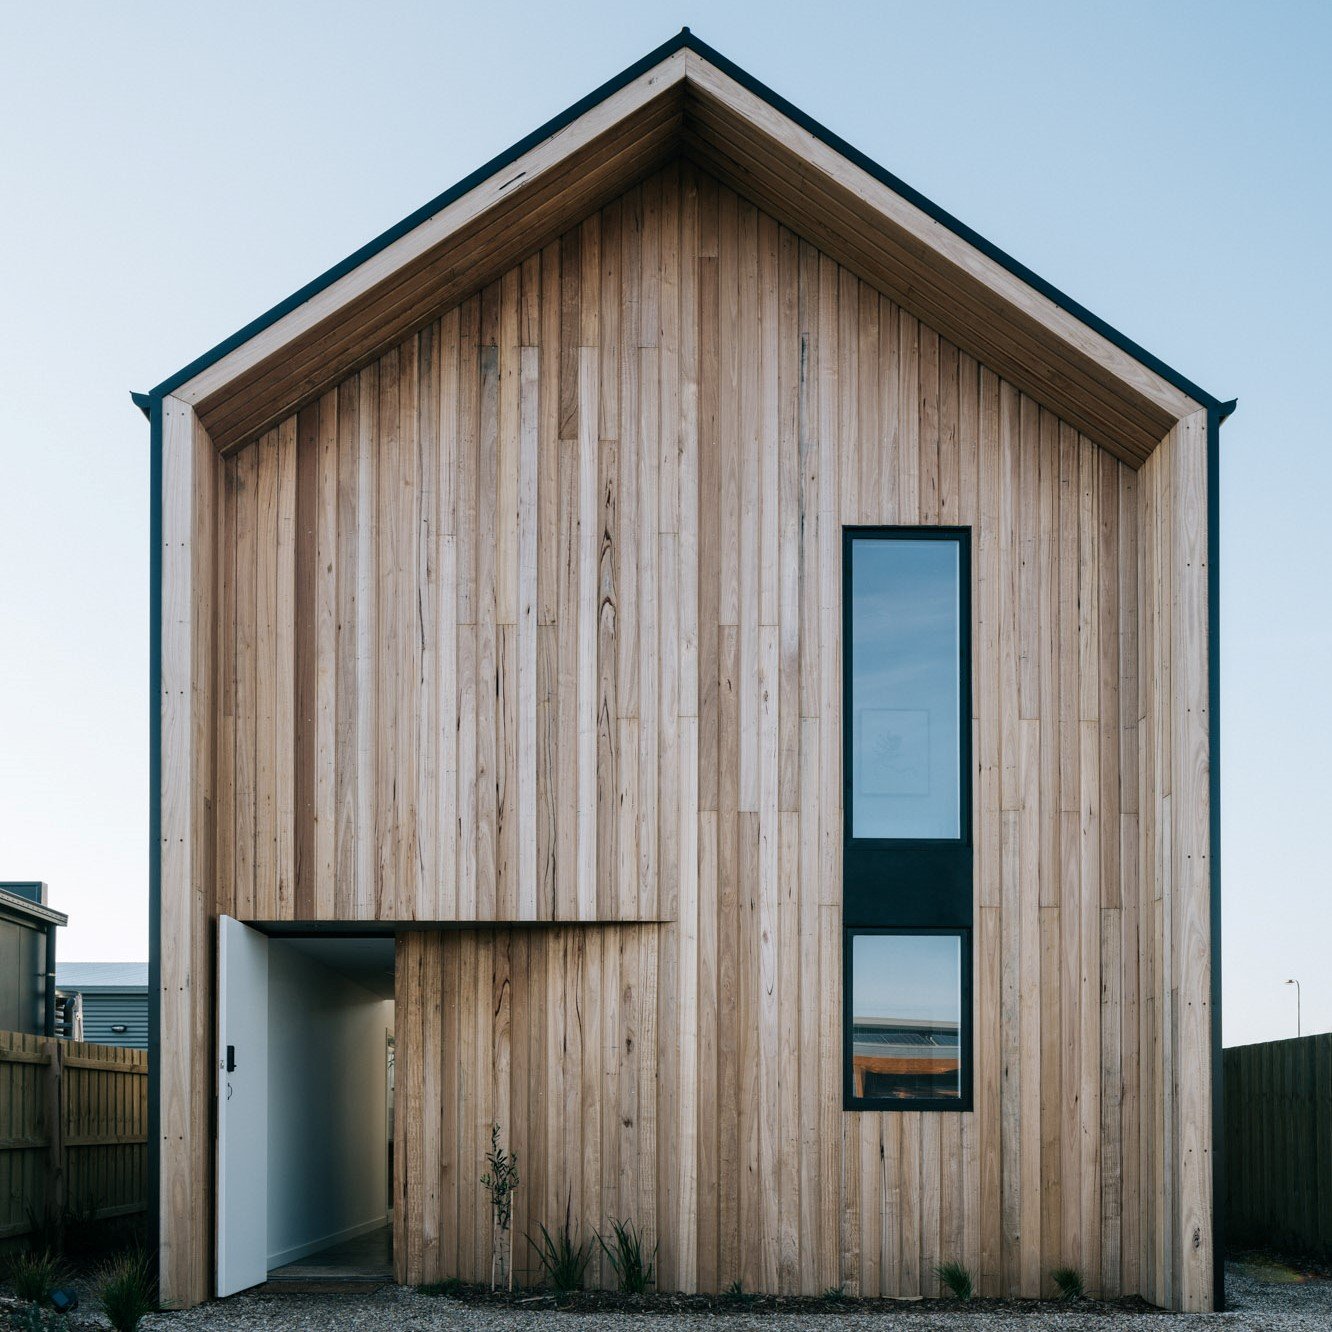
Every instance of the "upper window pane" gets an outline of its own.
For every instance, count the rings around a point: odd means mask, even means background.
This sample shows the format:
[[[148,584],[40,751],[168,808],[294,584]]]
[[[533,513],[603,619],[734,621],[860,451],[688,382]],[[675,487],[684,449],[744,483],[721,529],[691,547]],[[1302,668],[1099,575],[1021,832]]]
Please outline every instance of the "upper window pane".
[[[957,540],[857,537],[851,542],[852,835],[857,838],[959,839],[961,814],[960,699],[960,560]]]
[[[871,1100],[959,1100],[962,1091],[960,1045],[962,997],[960,935],[854,934],[852,962],[851,1067],[854,1097]]]

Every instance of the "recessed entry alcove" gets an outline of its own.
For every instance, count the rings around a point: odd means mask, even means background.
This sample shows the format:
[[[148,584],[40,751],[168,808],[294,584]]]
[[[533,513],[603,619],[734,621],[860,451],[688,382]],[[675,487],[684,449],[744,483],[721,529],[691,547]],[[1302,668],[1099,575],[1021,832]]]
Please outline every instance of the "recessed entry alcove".
[[[260,1273],[287,1285],[354,1279],[388,1279],[392,1273],[392,1200],[394,1117],[394,941],[392,937],[274,937],[225,916],[219,921],[218,1138],[218,1294],[251,1287]]]

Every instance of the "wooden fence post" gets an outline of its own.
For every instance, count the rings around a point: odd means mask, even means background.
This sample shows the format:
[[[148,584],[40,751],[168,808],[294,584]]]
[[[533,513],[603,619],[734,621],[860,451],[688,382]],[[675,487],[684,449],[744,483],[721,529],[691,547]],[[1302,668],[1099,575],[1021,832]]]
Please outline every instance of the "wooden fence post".
[[[48,1231],[57,1250],[62,1247],[65,1210],[64,1117],[63,1094],[63,1048],[59,1038],[48,1038],[49,1060],[47,1067],[46,1107],[48,1148],[47,1157],[45,1199]]]
[[[0,1243],[39,1230],[48,1231],[48,1244],[57,1241],[69,1212],[98,1221],[143,1213],[147,1209],[146,1174],[147,1053],[0,1031]]]

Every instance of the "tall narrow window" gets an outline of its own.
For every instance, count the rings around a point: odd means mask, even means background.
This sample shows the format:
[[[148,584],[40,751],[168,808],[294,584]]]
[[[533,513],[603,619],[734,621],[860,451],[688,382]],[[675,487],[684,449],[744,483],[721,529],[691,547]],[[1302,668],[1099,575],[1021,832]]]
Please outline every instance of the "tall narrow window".
[[[970,1103],[970,966],[972,903],[970,755],[970,531],[956,528],[854,528],[844,533],[844,1030],[845,1102],[850,1109],[967,1108]]]

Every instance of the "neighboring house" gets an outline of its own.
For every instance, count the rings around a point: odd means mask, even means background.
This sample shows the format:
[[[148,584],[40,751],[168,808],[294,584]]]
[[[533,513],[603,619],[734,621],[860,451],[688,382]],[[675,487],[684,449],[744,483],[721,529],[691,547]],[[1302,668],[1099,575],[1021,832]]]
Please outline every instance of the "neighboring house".
[[[47,906],[47,884],[40,882],[0,882],[0,1030],[37,1035],[57,1034],[57,1005],[54,973],[57,947],[56,929],[67,924],[68,916]]]
[[[79,995],[83,1041],[142,1049],[148,1048],[148,963],[62,963],[57,968],[57,988],[64,995]]]
[[[685,32],[139,400],[153,424],[155,863],[162,1296],[184,1305],[262,1281],[271,1263],[323,1241],[281,1192],[320,1185],[341,1159],[303,1152],[324,1132],[372,1182],[384,1151],[382,1114],[358,1146],[352,1098],[379,1091],[391,1002],[396,1062],[393,1261],[400,1280],[488,1279],[492,1229],[481,1179],[492,1122],[520,1161],[514,1233],[631,1220],[656,1244],[660,1287],[906,1296],[937,1291],[936,1263],[965,1262],[986,1294],[1036,1297],[1067,1264],[1095,1291],[1199,1310],[1218,1299],[1222,1248],[1215,1218],[1218,883],[1216,852],[1216,452],[1226,405],[1116,332]],[[329,1240],[384,1223],[370,1205],[325,1224]],[[1188,173],[1163,208],[1197,206]]]

